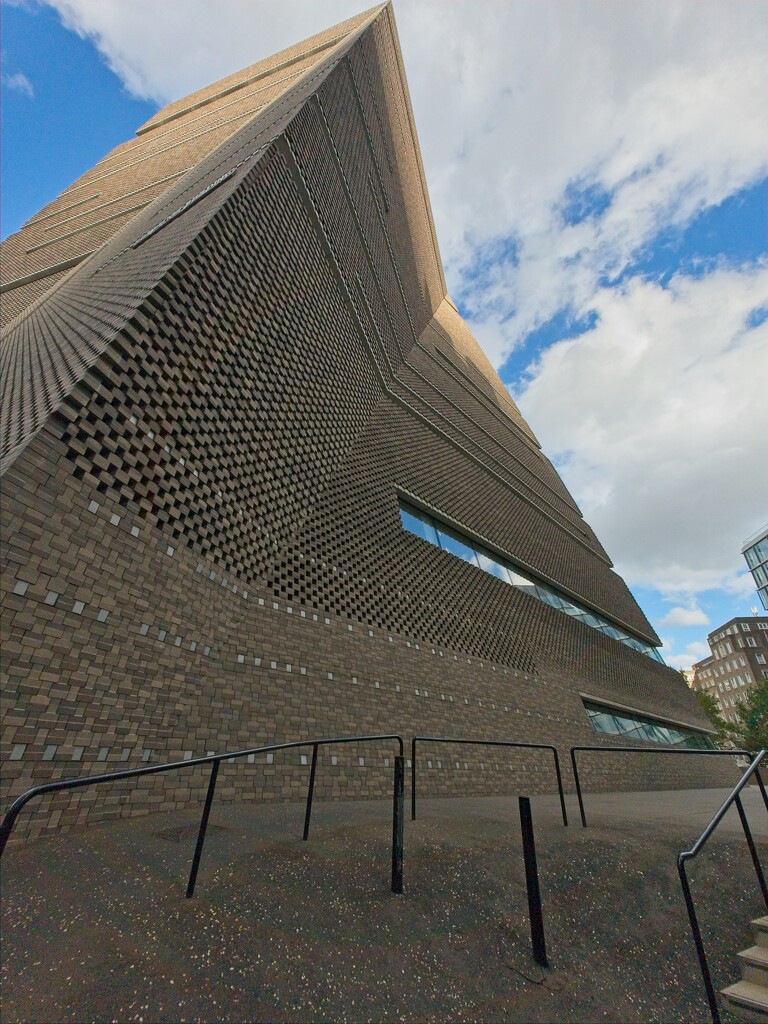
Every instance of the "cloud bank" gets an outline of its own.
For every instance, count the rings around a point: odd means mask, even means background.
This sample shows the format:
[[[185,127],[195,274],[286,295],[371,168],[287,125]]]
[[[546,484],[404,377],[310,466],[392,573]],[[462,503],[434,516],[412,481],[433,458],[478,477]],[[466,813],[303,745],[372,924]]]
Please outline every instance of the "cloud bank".
[[[768,478],[764,457],[768,420],[765,383],[768,379],[768,320],[755,324],[754,310],[768,307],[768,265],[745,270],[720,269],[700,278],[676,275],[667,287],[634,277],[620,287],[600,290],[593,298],[598,321],[591,331],[549,347],[532,369],[530,379],[519,395],[520,404],[572,491],[580,497],[584,514],[628,579],[669,592],[695,592],[725,586],[738,587],[744,568],[739,552],[750,522],[760,523],[768,506]]]

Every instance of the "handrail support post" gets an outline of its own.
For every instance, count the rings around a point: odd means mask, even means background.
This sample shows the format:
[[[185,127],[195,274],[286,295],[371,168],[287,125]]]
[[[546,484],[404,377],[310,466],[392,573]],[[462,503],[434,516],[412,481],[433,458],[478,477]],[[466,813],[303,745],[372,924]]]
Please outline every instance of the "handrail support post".
[[[312,810],[313,796],[317,761],[318,751],[318,745],[316,742],[313,747],[311,764],[306,803],[303,837],[304,842],[308,840]]]
[[[416,747],[417,737],[413,737],[411,744],[411,819],[416,821]]]
[[[713,1024],[721,1024],[720,1013],[706,955],[695,909],[693,902],[685,868],[685,862],[682,855],[678,859],[677,866],[687,910],[692,934],[700,965]]]
[[[767,814],[768,812],[768,793],[766,793],[766,788],[761,775],[759,768],[756,768],[754,773],[761,793]]]
[[[580,813],[582,827],[586,828],[587,826],[583,797],[577,765],[576,756],[576,748],[571,748],[571,759],[576,791]]]
[[[532,946],[534,960],[541,967],[548,967],[543,920],[531,810],[529,797],[519,796],[519,808],[525,869]]]
[[[768,910],[768,889],[749,824],[743,806],[740,795],[735,796],[735,802],[750,853],[766,907]]]
[[[195,885],[205,839],[210,812],[213,801],[220,761],[216,760],[212,762],[211,772],[194,854],[185,897],[190,898],[194,895]]]
[[[396,894],[403,894],[403,875],[404,777],[405,771],[403,755],[397,755],[394,759],[393,790],[392,858],[391,891]]]
[[[568,819],[561,772],[558,752],[556,748],[552,747],[559,796],[563,821],[563,826],[568,826]]]

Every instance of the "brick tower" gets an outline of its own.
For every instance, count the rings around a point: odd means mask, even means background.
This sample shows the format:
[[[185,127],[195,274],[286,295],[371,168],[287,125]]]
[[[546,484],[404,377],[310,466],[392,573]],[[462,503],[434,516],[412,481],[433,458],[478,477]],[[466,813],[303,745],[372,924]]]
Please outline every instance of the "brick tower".
[[[164,108],[4,243],[2,299],[3,700],[4,796],[49,779],[312,736],[389,731],[569,744],[603,742],[703,742],[708,725],[679,675],[657,660],[658,639],[447,295],[391,7],[386,3]],[[32,829],[197,801],[200,781],[192,772],[183,784],[160,775],[110,800],[77,791],[37,810]],[[552,786],[544,761],[466,754],[430,760],[432,791],[534,791]],[[287,757],[227,769],[225,795],[263,799],[297,795],[307,769]],[[352,749],[322,763],[317,785],[338,796],[381,792],[387,778],[383,755]],[[594,785],[683,785],[716,770],[659,760],[604,763]]]

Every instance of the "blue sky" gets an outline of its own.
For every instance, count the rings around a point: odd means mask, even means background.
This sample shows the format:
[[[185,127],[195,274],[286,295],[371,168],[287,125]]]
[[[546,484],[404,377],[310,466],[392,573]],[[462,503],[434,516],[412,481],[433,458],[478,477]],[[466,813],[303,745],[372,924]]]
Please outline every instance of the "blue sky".
[[[157,105],[130,97],[90,44],[62,26],[56,11],[42,6],[30,9],[2,4],[3,117],[2,122],[2,234],[5,238],[111,149],[133,135],[137,126],[153,113]]]
[[[616,277],[603,277],[598,283],[604,287],[614,287],[634,277],[655,281],[666,286],[675,274],[701,278],[717,267],[753,265],[765,259],[768,207],[765,178],[727,197],[721,204],[703,209],[699,215],[682,225],[675,225],[660,231]],[[524,377],[541,352],[559,340],[578,337],[594,328],[598,316],[594,309],[579,313],[570,308],[561,308],[549,320],[525,334],[519,345],[504,362],[504,374],[508,383]],[[568,212],[578,211],[579,217],[567,217],[567,223],[579,223],[607,208],[606,193],[598,191],[579,194],[579,204]],[[747,319],[750,326],[759,326],[768,316],[768,306],[758,305],[749,311]],[[465,288],[471,292],[472,275],[465,277]]]
[[[396,0],[395,9],[438,234],[451,293],[603,543],[664,641],[666,660],[679,668],[704,655],[706,633],[758,603],[740,553],[741,542],[768,520],[766,381],[768,377],[768,118],[766,114],[768,29],[762,3],[700,0],[636,0],[631,4],[553,0],[508,4],[460,0]],[[285,1],[131,0],[18,0],[3,3],[2,232],[5,237],[163,104],[359,11],[359,0]]]

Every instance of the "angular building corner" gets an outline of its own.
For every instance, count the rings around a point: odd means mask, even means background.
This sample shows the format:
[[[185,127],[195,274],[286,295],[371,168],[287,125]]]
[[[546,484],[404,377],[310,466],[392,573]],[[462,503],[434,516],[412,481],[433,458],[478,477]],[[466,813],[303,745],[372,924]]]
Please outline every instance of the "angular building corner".
[[[653,657],[659,641],[446,293],[392,10],[387,3],[167,106],[4,243],[1,438],[3,541],[3,803],[30,785],[57,778],[313,736],[392,731],[557,744],[702,742],[709,726],[679,675]],[[481,763],[446,750],[424,783],[436,792],[534,792],[552,787],[545,763],[498,755]],[[198,779],[154,776],[115,805],[59,798],[30,818],[30,831],[198,801]],[[591,784],[605,788],[645,788],[721,781],[710,759],[641,758],[596,761]],[[339,797],[382,793],[387,782],[384,753],[368,750],[335,755],[317,776],[320,792]],[[230,797],[271,800],[301,794],[306,770],[295,757],[227,769]]]

